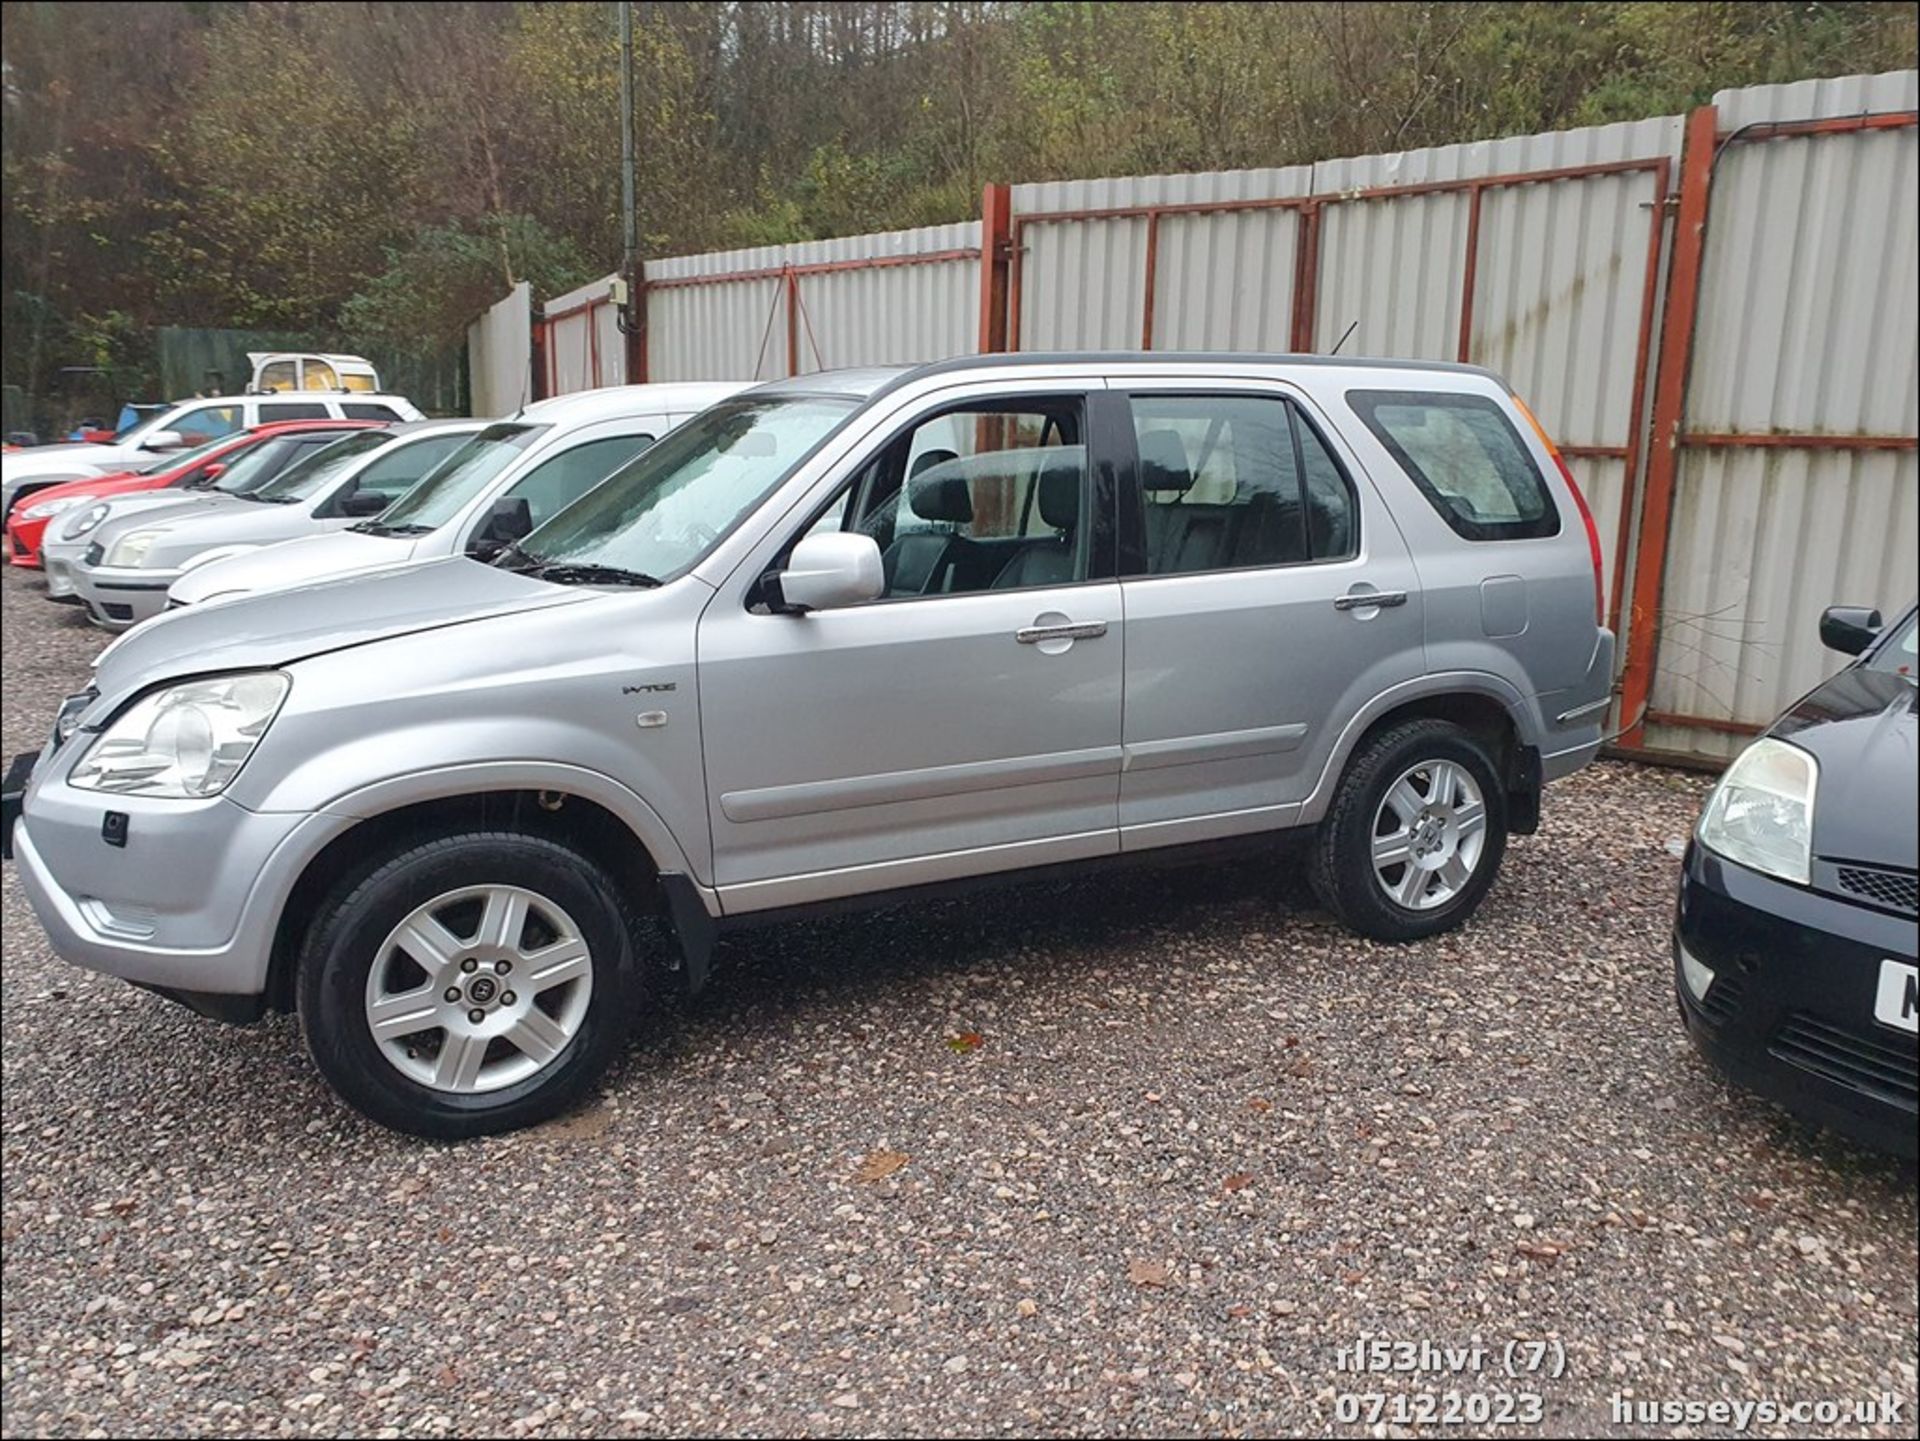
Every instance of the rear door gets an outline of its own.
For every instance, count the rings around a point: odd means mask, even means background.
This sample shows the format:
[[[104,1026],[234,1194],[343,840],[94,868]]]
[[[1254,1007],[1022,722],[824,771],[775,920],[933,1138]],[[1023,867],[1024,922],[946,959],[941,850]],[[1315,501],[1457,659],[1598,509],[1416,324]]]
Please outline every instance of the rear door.
[[[1123,846],[1131,850],[1289,825],[1316,783],[1345,722],[1375,695],[1423,670],[1422,595],[1408,549],[1388,510],[1331,426],[1297,391],[1277,383],[1183,380],[1176,386],[1128,385],[1124,391],[1135,457],[1123,495],[1121,587],[1127,628],[1121,821]]]

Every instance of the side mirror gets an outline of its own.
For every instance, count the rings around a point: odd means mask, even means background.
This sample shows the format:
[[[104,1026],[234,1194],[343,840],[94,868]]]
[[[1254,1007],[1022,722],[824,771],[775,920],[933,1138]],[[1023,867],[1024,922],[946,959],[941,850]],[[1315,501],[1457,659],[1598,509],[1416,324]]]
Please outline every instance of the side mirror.
[[[533,529],[529,501],[524,497],[500,497],[494,501],[484,516],[467,547],[468,553],[482,559],[489,559],[510,544],[526,537]]]
[[[1858,656],[1869,647],[1882,629],[1883,619],[1879,610],[1865,607],[1835,606],[1827,609],[1821,617],[1819,630],[1822,642],[1826,647],[1839,653]]]
[[[339,507],[340,513],[346,516],[368,518],[375,516],[387,509],[392,502],[392,498],[382,492],[358,491],[342,499]]]
[[[806,536],[794,547],[786,568],[772,577],[779,602],[778,609],[790,613],[846,607],[877,599],[884,594],[886,585],[881,552],[872,536],[854,533],[830,532]]]
[[[150,451],[167,451],[181,449],[186,445],[185,437],[177,430],[159,430],[149,434],[141,443],[141,448]]]
[[[196,484],[209,485],[216,480],[226,471],[227,467],[225,463],[216,461],[209,463],[201,468]]]

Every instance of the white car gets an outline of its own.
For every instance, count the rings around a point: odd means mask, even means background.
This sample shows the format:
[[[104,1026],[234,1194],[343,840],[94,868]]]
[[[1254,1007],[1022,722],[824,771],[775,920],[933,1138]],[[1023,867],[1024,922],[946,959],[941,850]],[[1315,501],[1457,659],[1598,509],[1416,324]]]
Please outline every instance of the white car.
[[[420,420],[423,414],[404,397],[373,393],[288,393],[189,399],[150,416],[105,444],[78,442],[33,447],[0,457],[0,516],[9,513],[17,499],[36,490],[65,481],[135,469],[165,453],[179,451],[260,423],[292,420],[355,419],[390,422]]]
[[[85,554],[68,572],[91,621],[108,629],[125,629],[164,610],[168,586],[199,557],[237,553],[299,536],[340,528],[383,511],[462,446],[486,422],[467,420],[414,422],[348,435],[296,462],[259,489],[238,495],[209,495],[123,516],[99,527]]]
[[[680,383],[609,387],[540,401],[482,431],[381,515],[326,534],[310,535],[191,566],[169,587],[169,605],[183,605],[334,578],[442,556],[497,551],[572,502],[691,416],[747,387],[742,383]]]

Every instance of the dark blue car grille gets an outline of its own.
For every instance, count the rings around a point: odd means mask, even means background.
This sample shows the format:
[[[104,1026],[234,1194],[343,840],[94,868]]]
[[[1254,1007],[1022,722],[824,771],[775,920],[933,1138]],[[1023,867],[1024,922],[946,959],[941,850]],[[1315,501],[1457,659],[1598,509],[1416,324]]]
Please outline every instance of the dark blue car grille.
[[[1903,1045],[1896,1041],[1842,1027],[1800,1011],[1790,1016],[1775,1035],[1769,1051],[1777,1058],[1819,1076],[1911,1111],[1920,1106],[1920,1058],[1912,1042]]]
[[[1842,890],[1870,904],[1911,914],[1920,911],[1920,877],[1913,872],[1874,867],[1841,865],[1836,868],[1837,879]]]

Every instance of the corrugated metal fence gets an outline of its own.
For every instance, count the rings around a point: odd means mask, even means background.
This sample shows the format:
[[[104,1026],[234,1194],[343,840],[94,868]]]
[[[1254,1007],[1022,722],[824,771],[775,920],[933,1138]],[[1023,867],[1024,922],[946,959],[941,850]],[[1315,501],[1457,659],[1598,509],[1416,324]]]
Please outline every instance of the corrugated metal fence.
[[[1287,350],[1476,361],[1510,378],[1561,444],[1601,524],[1609,620],[1623,635],[1619,723],[1629,748],[1720,758],[1835,663],[1818,645],[1813,622],[1830,601],[1903,606],[1916,590],[1917,299],[1915,72],[1724,92],[1690,115],[1281,169],[986,187],[981,222],[647,262],[636,335],[620,332],[611,277],[549,304],[534,345],[546,394],[635,379],[770,378],[828,367],[928,360],[979,350],[1140,349]]]

